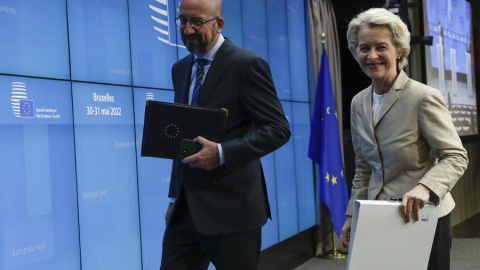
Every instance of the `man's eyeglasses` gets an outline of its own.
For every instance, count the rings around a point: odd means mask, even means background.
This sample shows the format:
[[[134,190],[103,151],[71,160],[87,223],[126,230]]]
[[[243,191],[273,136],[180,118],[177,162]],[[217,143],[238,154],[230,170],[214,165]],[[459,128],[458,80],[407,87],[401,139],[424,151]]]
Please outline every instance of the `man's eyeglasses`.
[[[187,22],[189,22],[191,27],[195,30],[197,30],[201,29],[202,26],[208,22],[212,21],[217,19],[219,17],[211,18],[213,19],[203,20],[194,18],[190,20],[183,16],[180,16],[176,18],[175,19],[176,24],[179,29],[184,29],[186,26]]]

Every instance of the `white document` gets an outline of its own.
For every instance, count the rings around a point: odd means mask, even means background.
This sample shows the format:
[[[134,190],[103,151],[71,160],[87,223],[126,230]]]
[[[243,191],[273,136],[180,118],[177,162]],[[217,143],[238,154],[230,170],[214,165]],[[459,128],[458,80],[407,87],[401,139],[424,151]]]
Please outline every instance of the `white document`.
[[[439,207],[427,204],[420,212],[419,222],[412,219],[410,223],[406,224],[400,210],[400,202],[390,201],[362,200],[356,200],[354,211],[352,218],[352,225],[347,270],[426,270],[427,268],[439,213]]]

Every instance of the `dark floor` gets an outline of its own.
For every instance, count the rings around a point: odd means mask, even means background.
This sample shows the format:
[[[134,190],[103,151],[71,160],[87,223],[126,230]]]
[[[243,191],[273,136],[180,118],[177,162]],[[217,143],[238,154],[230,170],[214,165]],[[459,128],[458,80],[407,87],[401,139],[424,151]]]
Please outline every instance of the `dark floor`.
[[[450,270],[476,270],[480,269],[480,238],[453,238]],[[313,258],[294,269],[295,270],[317,270],[321,269],[336,270],[346,270],[347,259],[333,260],[329,260],[317,258]],[[271,270],[290,270],[293,268],[271,268]]]
[[[285,240],[278,244],[263,251],[262,251],[258,270],[274,270],[293,269],[304,263],[314,257],[315,257],[315,241],[314,243],[315,235],[315,227],[302,232],[291,238]]]
[[[476,214],[478,215],[473,216],[452,228],[452,234],[454,238],[480,238],[480,214]]]
[[[259,270],[310,270],[317,269],[342,270],[346,269],[346,259],[334,260],[315,258],[315,248],[314,238],[315,228],[312,228],[263,251],[260,260]],[[451,257],[451,270],[476,270],[480,269],[480,213],[451,228],[452,229],[453,241]]]

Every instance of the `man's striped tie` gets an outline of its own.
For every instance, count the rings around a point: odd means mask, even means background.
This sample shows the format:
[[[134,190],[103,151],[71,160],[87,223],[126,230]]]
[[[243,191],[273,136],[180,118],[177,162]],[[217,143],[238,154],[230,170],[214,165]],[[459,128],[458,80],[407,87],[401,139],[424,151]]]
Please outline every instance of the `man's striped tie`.
[[[200,86],[201,88],[204,71],[203,69],[205,65],[209,65],[212,61],[201,58],[197,58],[196,61],[197,68],[196,70],[195,83],[192,95],[191,104],[195,106],[196,104],[199,92],[199,91]]]

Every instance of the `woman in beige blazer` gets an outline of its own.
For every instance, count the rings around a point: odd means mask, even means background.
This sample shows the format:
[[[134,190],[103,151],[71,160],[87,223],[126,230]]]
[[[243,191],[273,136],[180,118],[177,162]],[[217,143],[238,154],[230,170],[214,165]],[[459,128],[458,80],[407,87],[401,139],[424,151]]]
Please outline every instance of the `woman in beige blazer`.
[[[349,245],[353,202],[358,199],[371,199],[386,200],[390,198],[402,198],[401,211],[406,222],[419,219],[419,210],[428,202],[440,205],[440,215],[429,262],[429,270],[449,269],[451,238],[450,213],[455,206],[450,191],[467,168],[468,161],[467,154],[455,129],[440,91],[410,79],[402,69],[406,65],[410,47],[410,34],[406,26],[399,17],[385,9],[373,8],[359,14],[350,22],[347,34],[349,48],[365,74],[372,79],[372,84],[353,98],[351,108],[351,126],[356,168],[349,206],[346,213],[347,219],[342,230],[344,244]]]

